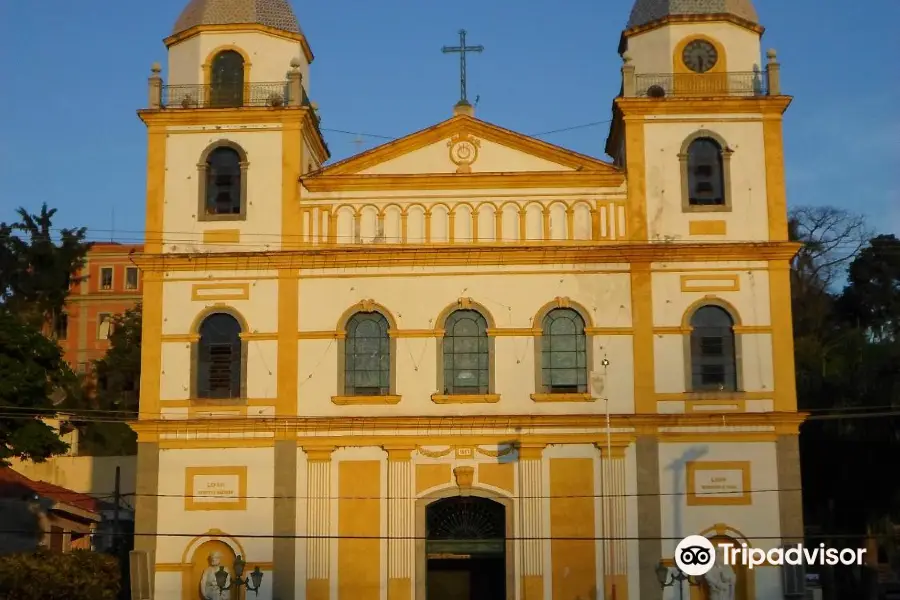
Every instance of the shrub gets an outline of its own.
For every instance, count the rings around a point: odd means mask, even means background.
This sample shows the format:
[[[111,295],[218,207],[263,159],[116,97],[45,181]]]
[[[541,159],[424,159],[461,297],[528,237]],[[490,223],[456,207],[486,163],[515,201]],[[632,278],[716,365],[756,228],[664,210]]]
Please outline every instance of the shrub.
[[[116,600],[120,587],[120,570],[118,562],[113,556],[84,550],[77,550],[67,553],[60,553],[45,551],[0,556],[0,600]]]

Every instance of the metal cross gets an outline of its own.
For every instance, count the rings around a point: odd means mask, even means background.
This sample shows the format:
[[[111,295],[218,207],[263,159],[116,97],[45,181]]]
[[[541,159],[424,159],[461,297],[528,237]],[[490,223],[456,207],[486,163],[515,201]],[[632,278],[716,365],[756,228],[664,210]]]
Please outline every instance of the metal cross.
[[[460,46],[444,46],[442,50],[445,53],[460,53],[460,67],[461,103],[468,103],[466,87],[467,80],[466,71],[466,52],[481,52],[485,49],[482,45],[472,46],[466,46],[466,30],[459,30],[460,42]]]

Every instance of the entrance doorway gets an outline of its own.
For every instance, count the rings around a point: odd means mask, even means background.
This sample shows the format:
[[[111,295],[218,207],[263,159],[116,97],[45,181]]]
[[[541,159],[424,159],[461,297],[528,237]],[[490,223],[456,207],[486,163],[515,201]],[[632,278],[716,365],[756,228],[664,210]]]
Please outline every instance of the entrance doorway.
[[[467,496],[445,498],[431,503],[426,508],[426,600],[494,600],[507,598],[506,506],[487,498]]]

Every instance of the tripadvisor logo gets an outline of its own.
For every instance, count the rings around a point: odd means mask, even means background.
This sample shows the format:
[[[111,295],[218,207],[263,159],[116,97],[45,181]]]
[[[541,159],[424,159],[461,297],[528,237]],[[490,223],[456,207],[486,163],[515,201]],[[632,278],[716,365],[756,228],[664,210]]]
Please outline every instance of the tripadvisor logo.
[[[810,548],[799,544],[795,546],[766,550],[750,547],[746,545],[718,544],[719,553],[710,540],[702,536],[694,535],[685,538],[676,546],[675,563],[684,574],[691,576],[702,576],[709,572],[719,557],[721,564],[731,566],[742,565],[751,569],[763,565],[781,566],[786,565],[860,565],[864,564],[865,549],[844,549],[828,548],[823,544]]]

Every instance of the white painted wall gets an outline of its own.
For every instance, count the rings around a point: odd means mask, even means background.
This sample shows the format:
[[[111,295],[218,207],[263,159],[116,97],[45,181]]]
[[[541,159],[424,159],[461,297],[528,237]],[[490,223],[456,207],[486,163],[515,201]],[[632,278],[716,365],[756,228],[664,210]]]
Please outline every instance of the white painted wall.
[[[676,48],[683,39],[699,34],[713,38],[725,46],[728,72],[750,72],[763,68],[759,35],[745,28],[726,22],[712,22],[708,23],[694,23],[674,24],[654,29],[629,38],[628,49],[637,73],[662,74],[674,73],[673,57]]]
[[[217,132],[215,126],[198,126],[191,129],[169,127],[166,151],[165,204],[163,221],[164,235],[164,252],[172,252],[259,251],[279,249],[281,240],[282,168],[281,158],[282,134],[278,127],[247,126],[245,131]],[[245,221],[198,221],[199,198],[198,165],[203,151],[212,144],[221,140],[228,140],[241,146],[246,153],[249,166],[247,170],[247,212]],[[204,244],[203,231],[230,230],[241,230],[241,239],[238,245]]]
[[[747,241],[768,239],[768,223],[765,154],[762,121],[738,121],[678,122],[673,119],[656,119],[645,123],[646,191],[647,199],[648,232],[651,239],[673,238],[680,241]],[[713,131],[725,140],[733,151],[730,170],[730,186],[731,212],[684,212],[682,208],[682,189],[681,162],[678,157],[685,139],[698,130]],[[722,236],[691,236],[689,226],[690,221],[722,221],[726,222],[726,234]]]
[[[203,32],[169,48],[169,80],[165,83],[173,85],[203,84],[203,66],[210,55],[217,49],[224,46],[236,46],[241,49],[250,57],[250,83],[270,83],[286,81],[292,59],[298,59],[305,89],[309,91],[309,67],[300,43],[262,33],[232,31],[234,32]]]

